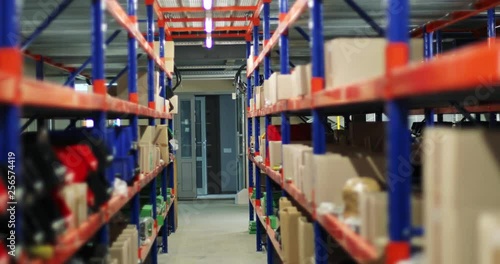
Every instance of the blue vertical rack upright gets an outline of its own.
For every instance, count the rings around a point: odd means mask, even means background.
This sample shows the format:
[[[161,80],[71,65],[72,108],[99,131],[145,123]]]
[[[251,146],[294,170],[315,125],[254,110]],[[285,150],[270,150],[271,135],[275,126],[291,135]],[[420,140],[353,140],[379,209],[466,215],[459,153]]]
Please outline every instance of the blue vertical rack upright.
[[[168,124],[173,129],[172,116],[166,112],[166,107],[161,111],[157,111],[154,102],[154,68],[156,62],[160,69],[160,86],[163,92],[162,96],[166,97],[166,89],[172,89],[172,74],[166,70],[163,60],[165,55],[164,42],[160,41],[160,59],[153,51],[154,24],[153,11],[154,0],[146,1],[148,17],[148,33],[146,41],[137,27],[137,0],[128,0],[126,12],[116,0],[92,0],[90,6],[91,36],[91,56],[77,69],[71,70],[64,86],[45,82],[43,68],[45,60],[41,54],[36,56],[36,81],[23,77],[23,62],[22,53],[63,11],[69,7],[72,0],[63,0],[22,44],[20,40],[20,13],[18,1],[12,0],[0,1],[0,84],[2,88],[0,93],[0,165],[9,167],[8,174],[14,176],[17,195],[13,195],[10,202],[16,202],[15,228],[10,232],[15,232],[17,248],[15,262],[22,263],[42,261],[28,256],[25,251],[25,235],[21,224],[23,220],[22,205],[24,201],[19,195],[24,187],[22,174],[20,170],[23,161],[20,136],[22,116],[30,117],[32,110],[23,113],[23,109],[44,109],[45,116],[37,117],[43,125],[44,119],[72,110],[74,120],[91,118],[94,122],[93,131],[106,143],[106,129],[108,120],[117,116],[129,119],[131,127],[137,128],[139,118],[149,118],[149,125],[155,125],[155,119],[160,118],[162,124]],[[139,229],[139,214],[140,210],[139,193],[142,188],[149,185],[154,218],[156,221],[156,176],[161,174],[161,191],[164,199],[167,200],[167,182],[175,195],[173,161],[165,168],[159,165],[155,170],[140,177],[136,175],[132,186],[127,189],[128,196],[113,195],[105,205],[89,216],[86,223],[61,235],[60,242],[54,245],[54,252],[46,261],[50,263],[65,263],[89,240],[95,236],[99,245],[106,248],[110,245],[109,220],[114,215],[130,201],[131,211],[130,222]],[[128,58],[127,65],[112,82],[128,71],[128,87],[129,97],[127,101],[107,96],[107,86],[105,76],[105,47],[111,43],[122,30],[115,30],[106,41],[106,9],[128,33]],[[138,44],[148,55],[148,107],[138,105],[137,76],[137,48]],[[90,63],[92,67],[92,76],[93,94],[80,93],[73,90],[75,79]],[[168,252],[167,238],[169,233],[174,231],[174,208],[172,204],[161,229],[163,254]],[[157,247],[155,238],[151,247],[152,263],[157,263]],[[159,18],[160,39],[165,40],[165,21]],[[132,128],[132,144],[137,151],[138,130]],[[138,152],[133,151],[134,163],[138,165]],[[114,175],[106,175],[108,179],[113,179]],[[33,117],[27,123],[32,123]]]

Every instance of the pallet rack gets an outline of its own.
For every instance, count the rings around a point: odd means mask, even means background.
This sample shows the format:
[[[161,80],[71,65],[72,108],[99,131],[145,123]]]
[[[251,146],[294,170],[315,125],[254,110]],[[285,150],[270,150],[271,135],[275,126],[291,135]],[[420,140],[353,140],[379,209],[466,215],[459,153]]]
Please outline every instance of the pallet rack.
[[[253,37],[247,36],[247,58],[251,54],[250,49],[253,41],[254,53],[253,66],[247,69],[247,104],[249,110],[254,86],[260,86],[259,71],[263,62],[264,79],[268,79],[271,73],[270,53],[279,42],[281,74],[289,74],[289,63],[288,30],[306,9],[310,9],[309,15],[312,73],[312,95],[278,101],[275,105],[247,112],[247,142],[250,147],[253,127],[256,139],[260,134],[260,123],[262,117],[267,128],[273,116],[281,119],[282,144],[290,144],[290,115],[307,113],[312,116],[313,153],[318,156],[326,153],[325,122],[327,115],[348,115],[355,106],[357,112],[371,113],[375,109],[386,109],[389,120],[386,124],[388,148],[387,152],[388,176],[409,177],[398,170],[400,159],[409,160],[410,152],[410,136],[406,125],[410,114],[425,114],[428,126],[433,126],[434,114],[459,113],[470,116],[470,112],[484,113],[498,112],[498,104],[448,107],[448,102],[473,96],[478,101],[477,89],[488,88],[491,95],[500,82],[499,67],[500,44],[495,41],[495,8],[500,2],[491,0],[475,1],[467,11],[454,11],[439,19],[427,23],[409,31],[410,0],[389,0],[387,4],[387,30],[383,29],[353,1],[344,1],[352,8],[377,32],[387,38],[386,59],[386,74],[370,80],[325,91],[325,81],[323,38],[323,0],[296,0],[289,10],[287,0],[279,0],[279,25],[271,37],[270,30],[270,0],[262,2],[264,41],[261,54],[259,51],[259,13],[254,14]],[[379,256],[374,247],[333,215],[318,215],[315,208],[292,182],[285,182],[281,173],[255,160],[249,151],[248,177],[249,193],[256,192],[256,199],[249,202],[250,221],[254,221],[254,213],[261,221],[257,221],[256,244],[257,252],[262,250],[262,229],[267,231],[267,263],[274,263],[274,250],[281,257],[281,249],[274,243],[269,224],[262,221],[261,197],[261,171],[265,173],[266,194],[272,192],[272,181],[283,189],[283,196],[290,197],[314,218],[315,263],[327,263],[322,250],[329,236],[335,239],[352,258],[360,263],[375,261]],[[394,177],[387,177],[389,185],[394,187],[388,190],[389,243],[385,250],[385,262],[391,264],[410,258],[410,238],[422,234],[422,227],[412,227],[410,217],[410,180],[401,181]],[[441,29],[487,11],[488,40],[442,54]],[[408,66],[409,37],[423,37],[426,62]],[[268,141],[266,132],[266,146],[259,146],[259,139],[254,142],[255,156],[267,149]],[[272,199],[266,199],[266,215],[272,215]],[[436,51],[433,51],[433,36],[436,40]],[[398,13],[391,10],[393,6],[398,6]],[[496,119],[490,118],[491,125],[495,125]],[[438,115],[439,121],[443,115]]]
[[[166,112],[166,107],[161,111],[157,111],[154,101],[154,68],[156,64],[160,70],[160,86],[165,97],[166,89],[172,89],[172,74],[166,69],[163,59],[165,55],[164,42],[160,41],[160,55],[156,56],[153,49],[153,17],[155,12],[159,19],[158,25],[160,39],[166,39],[165,33],[170,34],[156,0],[145,0],[147,12],[147,34],[146,39],[137,27],[137,0],[127,0],[128,7],[126,12],[116,0],[91,0],[91,57],[79,69],[69,68],[41,56],[31,54],[25,49],[69,4],[71,0],[62,1],[59,5],[25,42],[20,43],[19,21],[20,17],[19,2],[14,0],[6,0],[0,2],[0,87],[0,148],[1,152],[0,164],[5,165],[9,160],[6,153],[13,152],[16,157],[12,172],[16,177],[16,188],[20,191],[23,187],[23,176],[20,168],[23,161],[21,155],[21,117],[28,117],[40,119],[51,118],[61,118],[94,119],[94,130],[106,140],[105,130],[108,119],[121,118],[129,119],[131,126],[138,127],[138,118],[149,118],[149,125],[155,125],[155,119],[160,119],[160,124],[168,124],[171,130],[173,126],[172,115]],[[65,263],[92,237],[97,234],[99,244],[106,248],[109,244],[109,233],[108,220],[129,202],[131,202],[131,223],[139,227],[139,192],[149,186],[154,219],[156,219],[156,177],[161,174],[161,191],[164,199],[167,200],[167,180],[174,196],[174,165],[172,161],[168,166],[159,166],[153,171],[147,174],[136,175],[134,184],[129,188],[126,195],[115,194],[95,213],[91,214],[82,225],[63,234],[54,247],[54,253],[50,259],[29,259],[23,246],[23,231],[21,226],[23,214],[22,205],[23,201],[15,197],[8,197],[10,204],[16,204],[15,230],[17,247],[15,262],[20,263]],[[105,69],[105,44],[109,44],[120,31],[116,31],[105,43],[106,23],[105,10],[128,32],[128,42],[129,100],[125,101],[108,96],[104,73]],[[148,107],[138,105],[137,82],[137,44],[148,56]],[[74,79],[90,62],[92,66],[92,81],[94,94],[86,94],[73,91]],[[43,82],[43,63],[48,64],[71,73],[65,86]],[[173,213],[174,206],[171,202],[165,215],[165,225],[159,226],[155,225],[154,239],[161,232],[163,253],[167,253],[167,240],[169,232],[175,232]],[[23,53],[37,61],[37,81],[23,77]],[[148,248],[139,249],[142,262],[150,251],[152,263],[157,263],[157,240],[153,239]],[[132,142],[138,142],[138,132],[133,129]],[[2,252],[1,260],[7,258],[6,252]],[[135,153],[134,160],[139,159]]]

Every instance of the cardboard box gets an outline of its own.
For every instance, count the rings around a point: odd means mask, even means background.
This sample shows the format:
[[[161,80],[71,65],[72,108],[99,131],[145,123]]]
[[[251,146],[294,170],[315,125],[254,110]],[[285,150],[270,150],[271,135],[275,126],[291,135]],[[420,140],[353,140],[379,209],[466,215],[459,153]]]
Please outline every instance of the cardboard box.
[[[152,163],[151,161],[153,157],[152,156],[152,144],[148,143],[139,143],[139,163],[140,171],[144,173],[148,173],[152,171]]]
[[[480,129],[465,129],[437,128],[427,128],[424,133],[424,183],[425,225],[426,229],[425,236],[426,254],[427,264],[445,263],[464,264],[477,263],[478,257],[478,250],[476,246],[478,241],[477,230],[477,225],[481,212],[498,209],[500,205],[500,171],[498,150],[500,149],[500,132]]]
[[[129,254],[128,250],[130,249],[130,244],[127,240],[123,242],[117,242],[113,243],[111,247],[109,249],[109,253],[111,257],[117,259],[119,264],[131,264],[131,262],[129,262]]]
[[[139,128],[139,134],[138,132],[139,139],[139,143],[143,143],[154,144],[156,133],[155,128],[156,130],[155,126],[153,126],[139,125],[138,130]]]
[[[270,168],[278,167],[282,165],[282,158],[281,145],[281,141],[269,141],[268,143],[269,151]]]
[[[168,164],[170,159],[169,154],[169,150],[168,129],[168,125],[156,125],[155,132],[154,142],[160,149],[160,158],[166,163],[164,164]]]
[[[255,87],[255,109],[260,109],[262,108],[264,103],[264,99],[263,86],[259,86]]]
[[[314,177],[313,173],[314,163],[314,156],[312,151],[308,151],[304,152],[304,165],[301,170],[302,178],[301,190],[304,195],[305,195],[306,199],[309,203],[313,201],[313,189],[314,183],[313,181]]]
[[[174,71],[174,64],[175,66],[174,58],[164,58],[164,63],[165,67],[168,72],[173,73]]]
[[[107,90],[109,95],[128,101],[129,100],[128,83],[128,74],[124,74],[123,76],[118,79],[116,87],[111,87]],[[138,72],[137,86],[138,102],[141,105],[148,106],[148,76],[147,72]],[[153,85],[154,92],[154,96],[159,95],[160,90],[159,85],[159,72],[155,71],[154,76],[154,87]]]
[[[336,87],[343,86],[367,80],[384,75],[386,66],[386,52],[387,42],[385,38],[337,38],[325,43],[325,81],[326,89],[335,89]],[[415,62],[423,60],[423,43],[422,39],[410,39],[410,61]]]
[[[299,218],[301,217],[301,213],[297,211],[296,207],[291,206],[280,210],[279,213],[280,219],[281,241],[282,250],[284,258],[284,263],[298,264],[299,253],[298,246],[298,230]]]
[[[279,73],[275,72],[269,77],[269,79],[264,82],[264,104],[266,107],[269,106],[274,105],[277,101],[278,78]]]
[[[307,221],[307,217],[299,217],[299,225],[298,227],[299,231],[298,238],[299,248],[299,252],[298,256],[299,264],[311,264],[315,262],[313,261],[315,252],[314,251],[314,235],[313,224]]]
[[[500,263],[500,244],[498,240],[498,234],[500,234],[500,211],[486,211],[480,214],[478,224],[478,243],[476,244],[478,249],[478,258],[476,263],[481,264],[493,264]]]
[[[164,58],[175,58],[175,46],[174,41],[164,41]],[[154,41],[154,51],[156,56],[160,57],[160,54],[159,50],[160,46],[160,42],[158,41]]]
[[[250,101],[250,111],[254,111],[255,109],[255,98],[251,98]]]
[[[70,210],[72,214],[72,216],[68,223],[68,228],[77,228],[86,221],[88,217],[87,194],[87,183],[72,183],[66,185],[61,189],[60,194],[63,199]]]
[[[291,98],[293,94],[292,90],[293,84],[292,75],[288,74],[281,74],[277,76],[277,100],[285,100]]]
[[[324,155],[314,155],[313,159],[314,194],[315,192],[314,201],[319,206],[322,202],[333,203],[335,207],[340,209],[343,208],[344,203],[342,197],[342,189],[348,179],[359,176],[356,169],[347,157],[336,154],[328,153]]]
[[[165,108],[165,99],[162,97],[158,95],[155,95],[155,105],[156,111],[163,112],[164,112]]]
[[[306,95],[311,94],[311,64],[307,64],[309,65],[299,65],[295,67],[291,75],[292,75],[291,97],[298,97]]]

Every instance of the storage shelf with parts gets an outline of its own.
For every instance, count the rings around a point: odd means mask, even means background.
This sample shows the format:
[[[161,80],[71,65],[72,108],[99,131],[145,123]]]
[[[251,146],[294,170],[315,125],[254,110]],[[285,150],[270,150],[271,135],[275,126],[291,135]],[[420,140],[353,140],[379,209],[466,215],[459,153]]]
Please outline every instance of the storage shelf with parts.
[[[488,234],[500,230],[499,202],[489,202],[499,196],[500,181],[494,179],[500,172],[498,164],[499,151],[492,151],[500,139],[498,114],[500,109],[500,44],[496,39],[495,8],[500,1],[470,1],[466,9],[449,10],[437,7],[432,17],[423,6],[434,9],[429,2],[390,0],[382,8],[363,1],[344,0],[339,3],[318,0],[296,1],[288,10],[288,0],[279,0],[279,25],[270,27],[271,5],[264,0],[262,10],[263,42],[259,40],[259,26],[254,26],[252,37],[247,38],[247,69],[246,73],[248,174],[250,220],[256,227],[257,252],[266,244],[267,263],[291,262],[308,263],[418,263],[423,259],[428,263],[495,263],[494,253],[498,248]],[[296,29],[310,44],[310,64],[291,63],[289,45],[291,29]],[[472,30],[475,24],[469,18],[479,19],[482,24],[481,36],[465,42],[455,41],[454,32]],[[263,216],[276,217],[280,241],[269,237],[269,222],[262,222]],[[364,20],[374,31],[362,38],[356,29]],[[306,22],[303,15],[309,7],[309,34],[296,26]],[[271,55],[279,45],[279,65],[271,65]],[[346,22],[349,12],[359,15],[359,24],[352,17]],[[363,6],[378,15],[376,19],[364,11]],[[471,239],[479,244],[472,247],[466,245]],[[474,171],[484,169],[485,173],[476,177]],[[385,29],[377,24],[385,20]],[[336,26],[353,30],[340,31]],[[263,233],[267,233],[267,241],[263,242]],[[398,5],[398,13],[391,10]]]
[[[97,0],[70,6],[71,0],[56,1],[45,7],[55,8],[31,35],[25,36],[24,11],[39,8],[29,1],[21,5],[14,0],[0,1],[0,125],[0,203],[0,219],[3,237],[7,239],[0,244],[0,263],[45,263],[58,264],[74,262],[89,263],[143,263],[146,258],[157,264],[159,243],[161,252],[167,253],[167,238],[177,227],[174,165],[176,161],[173,137],[173,116],[178,112],[172,81],[173,76],[174,44],[164,36],[168,30],[163,20],[164,16],[157,1],[146,1],[144,8],[148,23],[146,37],[139,29],[137,16],[138,0],[128,0],[126,11],[119,0]],[[31,44],[38,45],[36,38],[67,8],[75,11],[89,14],[88,43],[80,43],[81,39],[64,39],[64,44],[90,47],[87,58],[78,69],[54,62],[42,54],[29,53],[28,48]],[[124,53],[124,69],[118,72],[106,62],[106,48],[122,30],[127,33],[128,53]],[[138,72],[138,47],[147,55],[147,71]],[[44,76],[44,64],[66,72],[64,85],[57,83],[62,80],[60,72],[55,79],[51,68]],[[118,29],[105,42],[109,22]],[[154,40],[155,14],[158,20],[158,39]],[[141,192],[148,195],[147,201],[140,200]],[[106,9],[113,19],[105,20]],[[35,60],[24,62],[23,55]],[[52,49],[52,55],[60,50]]]

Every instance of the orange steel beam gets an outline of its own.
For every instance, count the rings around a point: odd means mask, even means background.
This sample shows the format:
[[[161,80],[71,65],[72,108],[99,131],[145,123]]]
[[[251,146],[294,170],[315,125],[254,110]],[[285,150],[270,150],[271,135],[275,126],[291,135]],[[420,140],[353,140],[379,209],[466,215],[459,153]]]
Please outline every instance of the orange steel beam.
[[[172,13],[191,12],[205,12],[205,9],[202,7],[161,7],[160,6],[159,11],[163,13]],[[255,11],[256,7],[257,6],[216,6],[211,9],[216,12],[218,11],[222,12],[237,11]]]
[[[158,0],[155,0],[153,6],[155,14],[156,13],[158,20],[162,20],[161,19],[165,20],[164,18],[163,11],[162,13],[161,8],[158,3]],[[165,34],[167,38],[170,38],[171,34],[171,33],[170,29],[169,29],[167,24],[164,25]]]
[[[262,10],[263,4],[263,0],[259,0],[256,6],[256,8],[253,15],[250,23],[247,28],[246,32],[247,36],[249,33],[250,35],[253,29],[254,23],[254,21],[260,20],[259,19],[259,17]]]
[[[250,19],[246,17],[213,17],[212,20],[214,22],[229,22],[246,21],[250,21]],[[191,18],[169,18],[165,19],[165,22],[179,22],[183,23],[190,22],[204,22],[206,18],[202,17],[198,18],[193,18],[189,17]]]
[[[431,21],[411,31],[410,33],[412,37],[420,37],[424,34],[423,26],[425,26],[427,32],[431,32],[442,29],[446,27],[469,18],[496,6],[500,4],[500,0],[480,0],[475,3],[472,10],[467,10],[455,11],[448,14],[444,17],[434,21]]]
[[[218,39],[237,38],[242,38],[242,40],[245,36],[245,33],[222,33],[220,34],[212,34],[212,39]],[[175,34],[171,36],[174,39],[205,39],[207,35],[205,34],[199,34],[175,35]]]
[[[173,32],[204,32],[206,28],[202,27],[182,27],[176,28],[178,27],[174,28],[171,28],[170,31]],[[238,27],[230,26],[228,27],[218,27],[214,28],[213,32],[222,31],[244,31],[248,28],[246,26]]]

